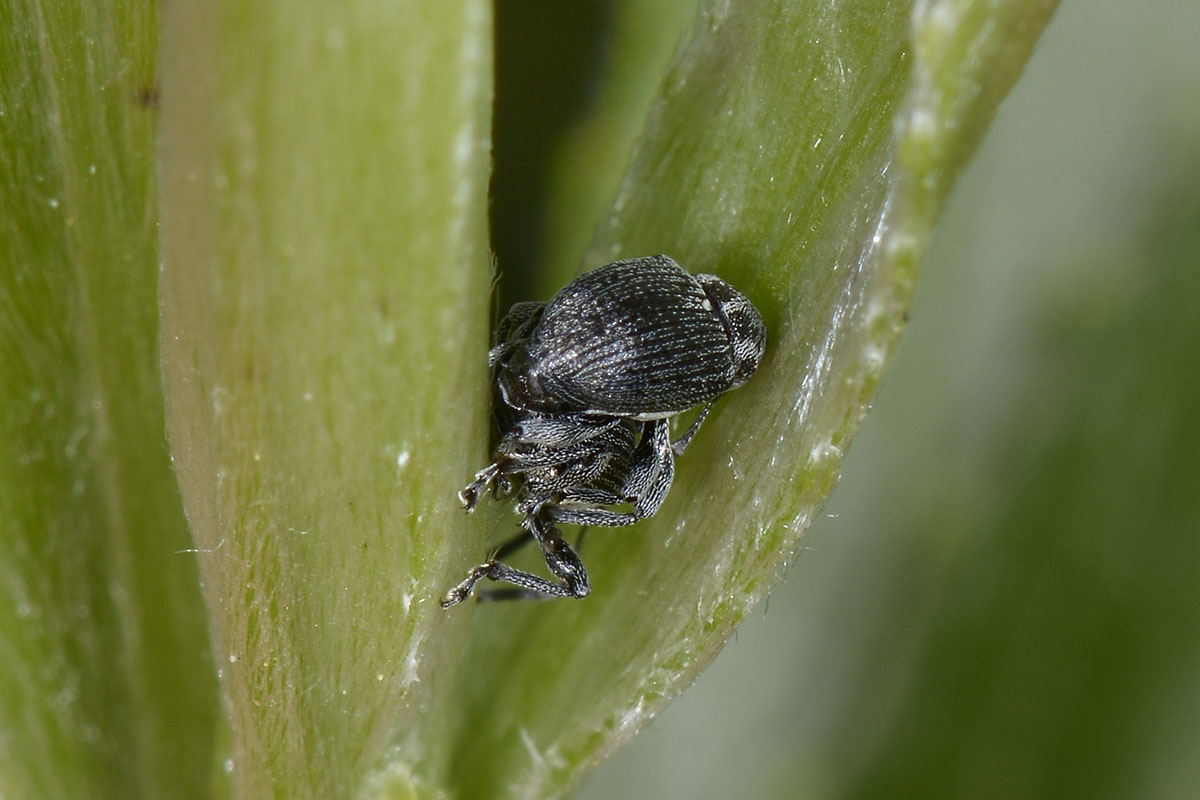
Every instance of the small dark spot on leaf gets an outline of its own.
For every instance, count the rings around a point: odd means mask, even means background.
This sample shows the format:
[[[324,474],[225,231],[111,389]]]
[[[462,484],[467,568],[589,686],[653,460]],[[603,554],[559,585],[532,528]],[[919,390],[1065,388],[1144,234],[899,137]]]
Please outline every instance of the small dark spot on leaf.
[[[159,107],[160,95],[160,91],[158,86],[154,84],[147,84],[138,88],[135,95],[136,102],[141,107],[147,109],[156,109]]]

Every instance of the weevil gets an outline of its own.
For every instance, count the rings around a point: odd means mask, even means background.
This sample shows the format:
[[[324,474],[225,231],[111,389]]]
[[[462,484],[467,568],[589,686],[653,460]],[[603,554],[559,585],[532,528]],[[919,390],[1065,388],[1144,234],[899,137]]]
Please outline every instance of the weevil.
[[[471,512],[480,494],[490,489],[496,497],[514,495],[525,534],[537,542],[554,581],[508,566],[498,558],[510,545],[470,571],[441,601],[445,608],[466,600],[480,578],[514,585],[518,595],[583,598],[591,592],[583,562],[561,534],[559,523],[613,527],[630,525],[657,512],[674,481],[674,458],[684,453],[718,396],[745,383],[757,369],[765,348],[766,334],[762,316],[745,296],[714,275],[689,273],[664,254],[608,263],[578,276],[547,302],[515,303],[496,330],[496,343],[488,353],[493,395],[493,412],[500,433],[493,460],[458,494],[463,507]],[[701,405],[698,415],[680,439],[670,440],[670,419]],[[619,512],[608,507],[624,505],[630,510]]]

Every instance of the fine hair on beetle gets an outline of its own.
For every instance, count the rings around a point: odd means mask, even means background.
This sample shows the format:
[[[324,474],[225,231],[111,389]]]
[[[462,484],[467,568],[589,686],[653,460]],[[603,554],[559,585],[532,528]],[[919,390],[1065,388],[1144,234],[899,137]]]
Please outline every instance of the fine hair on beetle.
[[[514,499],[523,532],[469,572],[441,601],[447,608],[467,599],[481,578],[509,585],[509,589],[492,591],[494,597],[586,597],[590,591],[589,577],[575,550],[563,539],[559,524],[611,527],[629,526],[657,512],[672,485],[675,458],[684,452],[719,396],[744,384],[758,368],[767,340],[762,316],[745,296],[715,275],[689,273],[666,255],[656,255],[609,263],[579,275],[547,302],[516,302],[497,326],[495,344],[488,353],[497,437],[492,459],[457,496],[466,510],[472,511],[482,491]],[[536,541],[553,580],[511,567],[500,560],[522,543]],[[693,409],[699,409],[689,428],[676,440],[670,439],[670,421]]]

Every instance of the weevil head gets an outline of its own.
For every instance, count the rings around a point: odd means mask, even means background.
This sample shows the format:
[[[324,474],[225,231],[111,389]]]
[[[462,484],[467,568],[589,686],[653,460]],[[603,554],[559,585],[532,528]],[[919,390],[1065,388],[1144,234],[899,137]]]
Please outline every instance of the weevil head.
[[[699,273],[696,277],[706,295],[713,304],[715,313],[720,317],[729,334],[733,357],[733,378],[729,388],[736,388],[746,382],[757,369],[765,348],[766,340],[765,324],[760,313],[744,295],[716,276]]]
[[[515,354],[507,361],[501,364],[497,372],[496,382],[501,398],[506,406],[517,411],[532,409],[543,410],[545,395],[539,379],[539,375],[529,369],[524,348],[518,348]]]

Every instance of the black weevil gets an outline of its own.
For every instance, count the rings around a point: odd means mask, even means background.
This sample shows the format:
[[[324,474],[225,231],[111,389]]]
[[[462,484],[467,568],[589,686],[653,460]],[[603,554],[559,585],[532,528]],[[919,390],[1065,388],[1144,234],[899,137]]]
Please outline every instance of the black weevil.
[[[591,589],[585,569],[558,529],[558,523],[624,527],[657,512],[673,481],[674,458],[685,450],[718,396],[745,383],[756,370],[766,345],[763,317],[746,297],[712,274],[691,275],[665,254],[609,263],[578,276],[547,303],[515,303],[496,331],[497,344],[488,352],[499,437],[494,461],[458,494],[467,511],[474,509],[479,493],[490,487],[497,496],[515,492],[522,526],[538,543],[555,582],[505,565],[497,559],[518,541],[506,545],[490,560],[474,568],[441,602],[446,608],[463,601],[482,577],[515,585],[519,595],[585,597]],[[669,419],[701,404],[705,406],[680,440],[670,441]],[[629,503],[628,513],[604,508]]]

